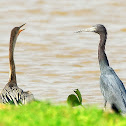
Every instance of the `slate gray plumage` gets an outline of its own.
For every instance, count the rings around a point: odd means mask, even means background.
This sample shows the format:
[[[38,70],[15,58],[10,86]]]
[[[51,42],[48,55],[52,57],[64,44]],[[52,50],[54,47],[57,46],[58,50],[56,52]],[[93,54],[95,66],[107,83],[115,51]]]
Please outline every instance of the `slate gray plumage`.
[[[104,97],[105,101],[104,107],[105,106],[106,108],[106,103],[109,102],[112,108],[115,112],[117,112],[121,111],[122,113],[126,113],[126,91],[124,86],[122,82],[119,78],[115,72],[109,65],[109,64],[105,51],[105,46],[107,38],[107,32],[106,28],[102,25],[101,24],[97,24],[91,28],[85,30],[85,31],[90,32],[90,31],[93,32],[98,33],[100,36],[100,41],[98,49],[98,57],[101,74],[100,79],[100,85],[101,91]]]

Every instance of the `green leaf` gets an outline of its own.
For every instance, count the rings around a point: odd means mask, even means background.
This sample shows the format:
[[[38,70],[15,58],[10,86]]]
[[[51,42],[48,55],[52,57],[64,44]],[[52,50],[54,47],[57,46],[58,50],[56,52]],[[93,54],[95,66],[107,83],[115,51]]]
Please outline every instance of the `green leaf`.
[[[74,91],[77,95],[79,99],[80,104],[82,104],[82,97],[80,91],[77,89],[74,90]]]
[[[67,103],[72,106],[76,106],[80,105],[80,103],[77,97],[75,96],[77,95],[72,94],[70,95],[69,95],[67,99]]]
[[[76,95],[74,94],[70,94],[67,99],[67,103],[72,106],[77,106],[82,104],[82,97],[80,91],[77,89],[76,89],[73,91],[77,94]]]

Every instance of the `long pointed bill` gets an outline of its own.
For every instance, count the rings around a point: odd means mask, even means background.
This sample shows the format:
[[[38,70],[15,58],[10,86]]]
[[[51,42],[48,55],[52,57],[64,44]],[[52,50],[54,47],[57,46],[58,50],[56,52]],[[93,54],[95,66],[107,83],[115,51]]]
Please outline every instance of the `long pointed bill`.
[[[95,32],[96,30],[96,28],[94,27],[89,28],[85,29],[85,32]]]
[[[19,28],[23,27],[26,23],[22,24],[24,25],[19,26]]]
[[[96,30],[96,28],[94,27],[90,27],[92,28],[83,29],[76,32],[74,33],[86,32],[95,32]]]
[[[26,29],[20,29],[18,33],[18,34],[23,31]]]
[[[26,29],[20,29],[18,33],[18,34],[23,31]],[[19,28],[23,27],[26,23],[24,24],[19,27]]]

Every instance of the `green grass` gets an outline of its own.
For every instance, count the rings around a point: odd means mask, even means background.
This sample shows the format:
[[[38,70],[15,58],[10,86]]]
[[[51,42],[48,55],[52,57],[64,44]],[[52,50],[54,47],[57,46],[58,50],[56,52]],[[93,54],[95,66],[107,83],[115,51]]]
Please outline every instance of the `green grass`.
[[[126,117],[121,116],[114,113],[107,112],[103,112],[103,110],[99,109],[100,108],[88,106],[84,108],[85,107],[75,107],[73,108],[69,106],[61,105],[53,105],[49,103],[45,102],[37,102],[37,101],[26,105],[17,107],[13,105],[0,105],[0,126],[44,126],[126,126]]]

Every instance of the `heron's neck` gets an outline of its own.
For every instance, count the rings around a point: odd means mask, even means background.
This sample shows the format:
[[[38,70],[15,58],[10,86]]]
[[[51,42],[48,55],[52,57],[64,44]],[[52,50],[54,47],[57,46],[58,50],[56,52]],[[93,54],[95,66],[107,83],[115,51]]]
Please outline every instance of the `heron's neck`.
[[[105,51],[105,47],[107,36],[107,34],[100,34],[100,41],[98,49],[98,58],[101,72],[103,70],[104,70],[105,67],[109,66],[109,64]]]
[[[15,64],[14,61],[14,49],[16,41],[16,37],[14,40],[11,36],[10,40],[9,51],[9,57],[10,71],[9,78],[9,82],[13,82],[14,85],[17,85],[16,78]]]

